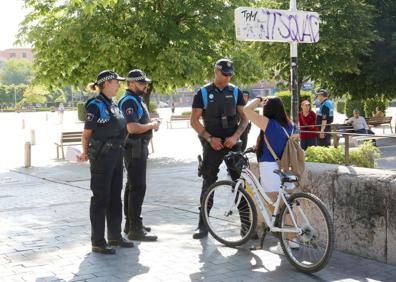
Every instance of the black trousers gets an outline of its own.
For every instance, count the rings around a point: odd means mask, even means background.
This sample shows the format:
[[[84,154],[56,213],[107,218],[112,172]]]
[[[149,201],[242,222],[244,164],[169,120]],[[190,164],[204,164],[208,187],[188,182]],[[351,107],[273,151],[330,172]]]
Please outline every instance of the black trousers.
[[[199,228],[203,228],[204,224],[202,216],[201,206],[203,199],[203,197],[210,186],[217,181],[218,177],[219,168],[224,159],[224,157],[228,152],[233,151],[239,151],[242,144],[238,143],[230,150],[225,148],[219,151],[213,149],[208,142],[201,138],[200,139],[203,149],[202,173],[203,181],[200,198],[200,207]],[[235,180],[235,177],[231,177]]]
[[[318,133],[318,146],[320,146],[329,147],[331,144],[331,134],[326,133],[326,132],[330,132],[331,130],[330,126],[326,126],[325,131],[324,129],[325,136],[322,140],[319,135]]]
[[[107,243],[104,237],[105,229],[105,221],[107,221],[107,236],[109,240],[117,240],[121,238],[122,207],[121,194],[123,177],[122,148],[118,148],[116,149],[111,149],[106,153],[99,156],[94,160],[90,160],[91,181],[90,185],[93,195],[90,202],[91,238],[92,245],[99,246],[103,246]]]
[[[318,138],[317,137],[313,137],[311,138],[305,139],[301,139],[300,144],[301,144],[301,148],[305,151],[308,147],[313,146],[317,146],[318,142]]]
[[[124,196],[124,212],[126,219],[126,223],[129,227],[130,230],[142,228],[142,219],[141,215],[142,211],[142,207],[146,191],[146,176],[148,152],[148,141],[141,140],[131,144],[127,144],[124,155],[124,160],[127,173],[127,181]]]

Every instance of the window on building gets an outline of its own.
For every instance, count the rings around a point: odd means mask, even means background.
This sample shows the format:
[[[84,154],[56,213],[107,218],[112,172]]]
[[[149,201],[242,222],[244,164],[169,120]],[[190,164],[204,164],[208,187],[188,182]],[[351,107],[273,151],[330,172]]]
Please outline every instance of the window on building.
[[[10,58],[16,58],[16,53],[10,53]]]
[[[23,58],[27,58],[27,54],[24,52],[23,51],[22,56]]]

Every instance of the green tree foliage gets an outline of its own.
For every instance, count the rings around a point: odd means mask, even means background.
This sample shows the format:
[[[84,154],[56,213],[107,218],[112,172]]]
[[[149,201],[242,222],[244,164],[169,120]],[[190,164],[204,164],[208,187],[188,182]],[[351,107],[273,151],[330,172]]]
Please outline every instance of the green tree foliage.
[[[258,51],[247,44],[235,41],[233,11],[238,6],[247,5],[250,1],[190,0],[161,0],[133,0],[51,1],[27,0],[25,5],[33,11],[25,18],[20,31],[20,39],[34,45],[37,82],[61,86],[67,85],[80,86],[94,80],[99,71],[105,69],[113,69],[124,75],[133,68],[141,68],[153,79],[156,89],[166,93],[185,85],[202,84],[204,79],[210,79],[213,74],[213,65],[218,58],[225,56],[232,57],[236,63],[237,75],[234,81],[248,83],[262,78],[263,71]]]
[[[379,38],[373,28],[373,15],[374,9],[366,1],[358,0],[298,0],[297,5],[299,10],[312,11],[319,13],[321,21],[320,26],[320,42],[313,44],[298,44],[298,64],[299,88],[305,80],[309,79],[321,82],[324,86],[329,85],[333,79],[334,73],[358,73],[362,56],[369,55],[371,51],[370,44]],[[254,43],[261,50],[262,58],[265,62],[266,66],[273,71],[277,80],[289,81],[290,67],[290,50],[288,44],[278,43]],[[263,7],[282,9],[288,9],[289,5],[289,0],[281,0],[279,1],[264,1]]]
[[[31,80],[33,73],[32,67],[32,63],[26,60],[7,60],[4,64],[0,71],[0,81],[2,84],[9,85],[27,84]]]
[[[13,105],[15,101],[18,102],[22,99],[24,93],[27,87],[28,86],[24,84],[14,85],[6,85],[0,84],[0,103],[11,104]]]
[[[23,95],[23,99],[21,100],[21,104],[34,104],[38,103],[41,104],[46,102],[47,101],[47,97],[50,93],[44,86],[38,85],[30,85],[25,91]]]
[[[355,72],[345,72],[341,71],[335,72],[331,81],[331,86],[337,94],[348,92],[355,97],[372,97],[376,95],[384,95],[388,98],[396,97],[396,29],[396,1],[392,0],[384,0],[380,1],[374,0],[367,0],[370,4],[374,6],[374,22],[370,32],[377,35],[377,39],[371,42],[369,46],[371,51],[367,54],[363,53],[358,59],[359,63]]]
[[[361,116],[366,117],[367,117],[366,114],[364,110],[364,101],[359,99],[351,98],[350,97],[346,99],[345,104],[345,114],[348,118],[353,116],[353,110],[357,109],[358,110],[359,110]]]
[[[77,107],[78,119],[81,121],[85,121],[86,117],[86,113],[85,104],[84,102],[79,102],[78,104],[77,102]]]

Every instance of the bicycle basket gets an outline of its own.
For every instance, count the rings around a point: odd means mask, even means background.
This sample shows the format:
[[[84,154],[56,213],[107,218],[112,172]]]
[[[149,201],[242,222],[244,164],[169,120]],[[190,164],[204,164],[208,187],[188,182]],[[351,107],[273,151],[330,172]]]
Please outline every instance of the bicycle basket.
[[[232,179],[235,180],[239,178],[242,170],[247,164],[247,160],[246,159],[241,153],[230,152],[225,156],[224,160],[226,164],[228,170]]]

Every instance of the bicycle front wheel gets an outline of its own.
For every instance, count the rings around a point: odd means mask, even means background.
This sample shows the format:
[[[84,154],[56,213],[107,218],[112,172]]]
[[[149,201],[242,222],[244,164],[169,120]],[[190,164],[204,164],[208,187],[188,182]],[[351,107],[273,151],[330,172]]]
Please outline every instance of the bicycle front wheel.
[[[298,227],[302,230],[301,234],[290,232],[282,232],[280,239],[281,246],[289,262],[302,272],[310,273],[318,271],[324,267],[329,261],[334,245],[334,228],[329,213],[321,200],[313,194],[303,192],[297,193],[291,195],[288,201],[293,215]],[[280,212],[280,228],[294,228],[289,211],[285,204]]]
[[[244,187],[240,187],[236,190],[236,183],[231,181],[219,181],[209,187],[203,198],[202,206],[203,218],[210,233],[216,240],[228,246],[238,246],[244,244],[249,240],[256,228],[257,224],[257,212],[253,201],[249,194],[244,189]]]

